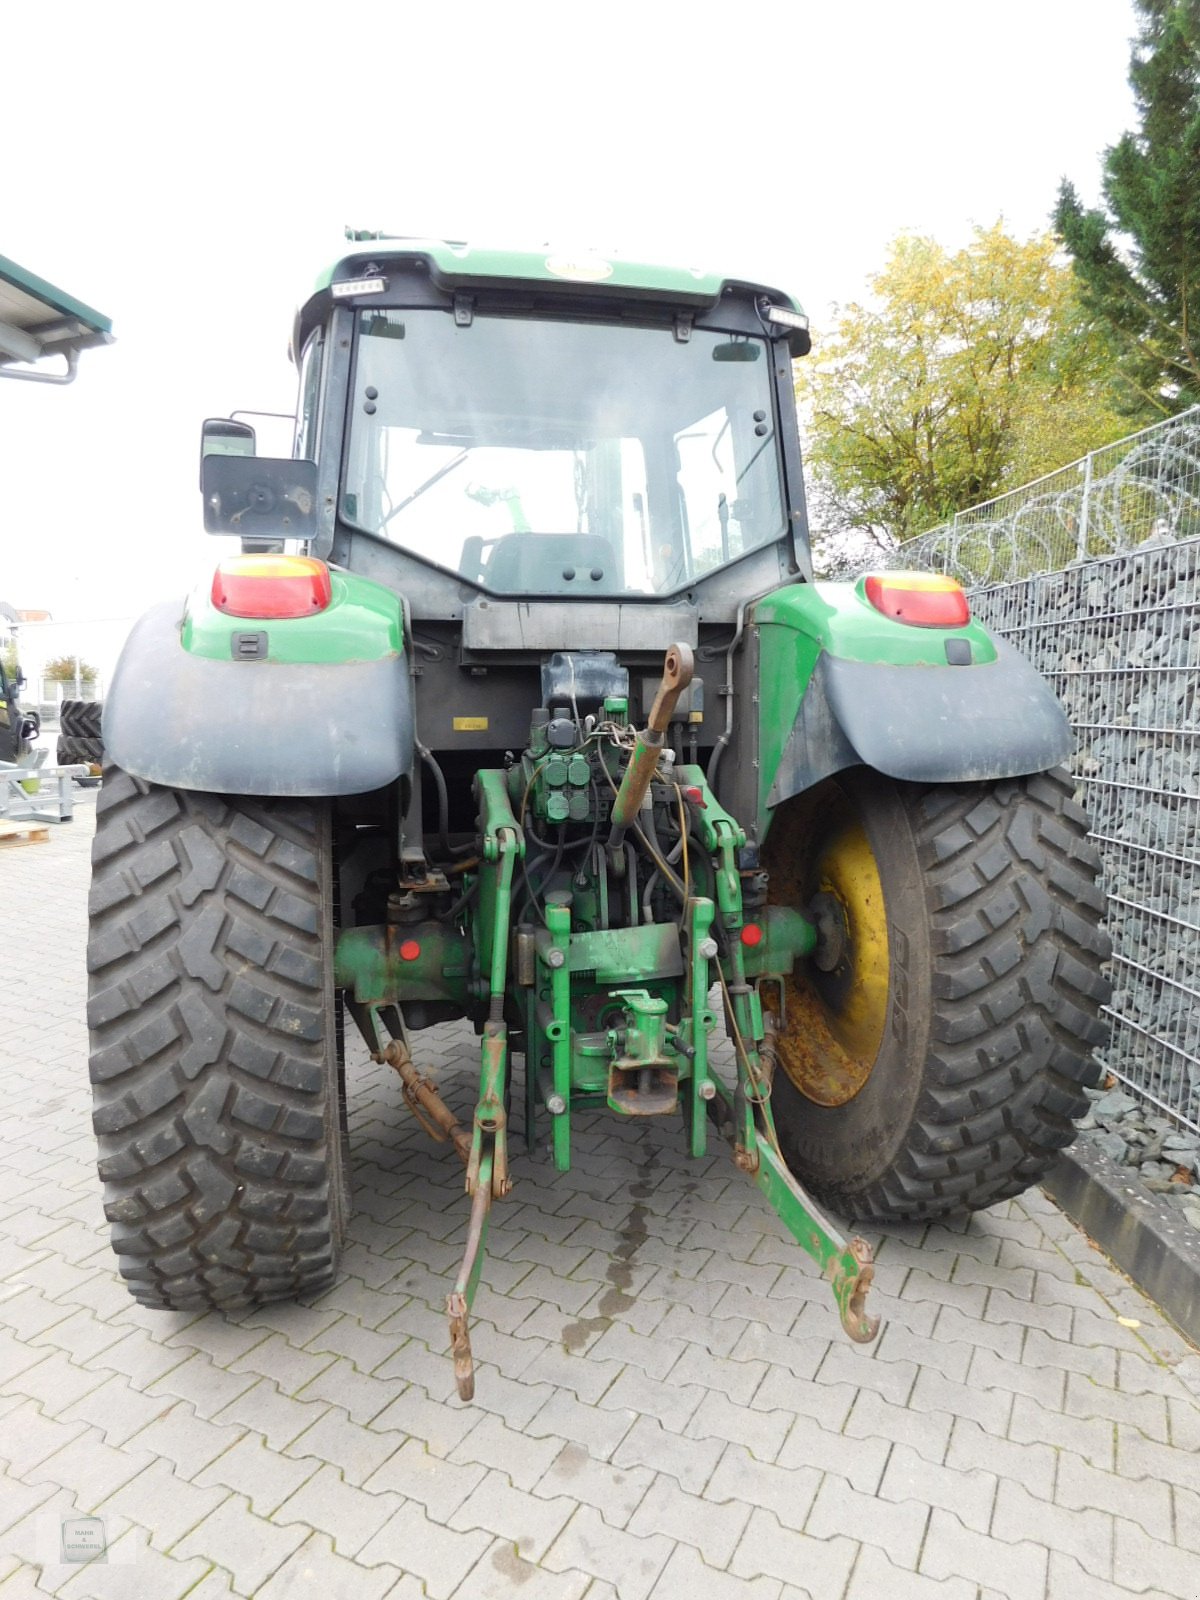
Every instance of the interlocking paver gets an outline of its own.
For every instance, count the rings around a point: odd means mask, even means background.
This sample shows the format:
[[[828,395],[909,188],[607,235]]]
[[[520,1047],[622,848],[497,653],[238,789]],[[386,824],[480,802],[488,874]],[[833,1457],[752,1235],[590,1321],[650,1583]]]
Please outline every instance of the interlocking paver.
[[[1011,1543],[1031,1539],[1047,1548],[1069,1553],[1094,1577],[1106,1579],[1111,1575],[1113,1556],[1113,1516],[1108,1512],[1089,1508],[1075,1509],[1059,1504],[1051,1504],[1034,1496],[1020,1484],[1006,1480],[999,1484],[991,1529],[992,1537]]]
[[[691,1413],[683,1431],[690,1437],[745,1444],[760,1459],[771,1461],[776,1459],[792,1424],[792,1414],[784,1410],[753,1410],[733,1404],[723,1394],[701,1390],[698,1404]],[[676,1430],[667,1419],[672,1432]]]
[[[325,1366],[298,1391],[297,1398],[303,1401],[316,1400],[339,1406],[347,1411],[354,1422],[365,1424],[380,1415],[396,1396],[397,1384],[395,1380],[384,1381],[359,1372],[352,1362],[345,1358],[340,1358]]]
[[[530,1495],[514,1487],[503,1473],[491,1471],[481,1480],[448,1519],[449,1526],[465,1530],[477,1528],[487,1530],[508,1542],[525,1562],[534,1563],[540,1561],[575,1511],[577,1501],[564,1495],[543,1498],[544,1491]]]
[[[1151,1539],[1137,1524],[1117,1518],[1114,1523],[1115,1545],[1113,1576],[1116,1582],[1134,1590],[1144,1586],[1155,1586],[1171,1594],[1186,1598],[1190,1586],[1194,1593],[1197,1582],[1197,1556],[1193,1550]]]
[[[127,1446],[119,1449],[105,1443],[97,1430],[86,1430],[67,1445],[25,1472],[25,1480],[31,1483],[56,1485],[71,1492],[80,1511],[90,1513],[126,1483],[143,1472],[156,1458],[152,1453]]]
[[[337,1553],[352,1558],[399,1509],[403,1502],[401,1495],[383,1490],[361,1489],[347,1483],[335,1468],[324,1464],[273,1512],[271,1520],[281,1525],[296,1524],[320,1530],[329,1536]]]
[[[611,1457],[614,1464],[623,1468],[635,1466],[670,1475],[684,1488],[694,1493],[700,1493],[709,1481],[724,1451],[729,1448],[721,1438],[685,1437],[665,1429],[657,1419],[643,1416],[636,1419],[617,1446]]]
[[[816,1382],[798,1377],[788,1369],[771,1364],[755,1392],[751,1402],[755,1412],[770,1412],[787,1416],[802,1415],[810,1418],[831,1431],[839,1431],[844,1427],[857,1400],[863,1392],[850,1383],[829,1380]]]
[[[36,1400],[46,1417],[57,1418],[78,1400],[103,1384],[107,1380],[108,1373],[75,1366],[62,1350],[43,1355],[41,1360],[5,1381],[0,1390],[4,1395],[17,1395]]]
[[[843,1433],[828,1431],[807,1417],[797,1417],[778,1456],[780,1467],[812,1466],[843,1478],[862,1494],[874,1494],[879,1487],[891,1447],[886,1438],[874,1437],[858,1439]]]
[[[389,1490],[421,1503],[434,1521],[444,1523],[486,1475],[486,1469],[478,1464],[458,1463],[432,1453],[418,1440],[409,1439],[363,1483],[368,1493]]]
[[[66,1578],[54,1592],[64,1600],[146,1600],[150,1595],[156,1600],[179,1600],[196,1592],[197,1585],[208,1577],[209,1562],[203,1558],[182,1559],[178,1556],[164,1556],[147,1543],[142,1530],[131,1530],[111,1549],[106,1567],[61,1569]]]
[[[308,1530],[291,1527],[280,1527],[255,1515],[244,1497],[230,1494],[210,1514],[179,1541],[173,1553],[181,1557],[198,1555],[232,1572],[235,1589],[246,1595],[254,1596],[266,1581],[306,1539]]]
[[[919,1571],[935,1579],[964,1578],[980,1585],[993,1587],[1017,1600],[1040,1600],[1045,1593],[1048,1553],[1047,1548],[1028,1540],[1012,1542],[979,1534],[969,1529],[952,1513],[934,1507],[919,1562]]]
[[[896,1444],[890,1453],[878,1494],[883,1499],[905,1502],[916,1501],[952,1512],[970,1529],[986,1534],[991,1524],[998,1480],[993,1473],[980,1470],[961,1471],[951,1466],[934,1465],[905,1444]]]
[[[418,1384],[413,1383],[399,1394],[384,1411],[374,1418],[365,1431],[371,1434],[381,1433],[391,1437],[393,1450],[407,1435],[421,1440],[436,1454],[449,1455],[456,1445],[472,1430],[480,1416],[475,1410],[446,1403],[445,1397],[433,1398]]]
[[[922,1411],[894,1405],[869,1389],[857,1393],[842,1430],[853,1439],[884,1439],[909,1446],[928,1463],[939,1464],[944,1460],[953,1423],[951,1417],[944,1412]]]
[[[356,1600],[425,1600],[424,1590],[418,1578],[400,1573],[398,1568],[380,1565],[368,1569],[334,1552],[327,1537],[315,1532],[288,1558],[258,1591],[254,1600]]]
[[[644,1534],[660,1532],[677,1541],[695,1547],[706,1563],[719,1570],[726,1568],[750,1517],[750,1506],[740,1499],[720,1504],[686,1493],[671,1477],[659,1476],[636,1507],[627,1525],[630,1532]]]
[[[933,1579],[893,1564],[883,1551],[865,1544],[859,1552],[844,1600],[977,1600],[980,1591],[972,1581],[954,1578]]]
[[[1176,1542],[1182,1547],[1200,1554],[1200,1487],[1196,1493],[1175,1485],[1171,1487],[1171,1493],[1174,1510],[1174,1526]],[[1135,1518],[1153,1536],[1169,1539],[1169,1535],[1158,1533],[1153,1529],[1145,1527],[1147,1518]],[[1126,1516],[1133,1516],[1133,1512],[1126,1512]]]
[[[528,1491],[542,1478],[567,1441],[550,1434],[536,1438],[509,1428],[501,1419],[485,1414],[449,1453],[452,1461],[476,1462],[503,1472],[518,1488]]]
[[[370,1541],[360,1553],[360,1561],[368,1567],[384,1562],[414,1573],[423,1581],[432,1600],[448,1600],[466,1575],[492,1543],[491,1536],[478,1530],[463,1532],[449,1529],[430,1519],[420,1505],[410,1503],[403,1506]]]
[[[828,1474],[822,1483],[804,1530],[808,1535],[828,1540],[851,1528],[861,1541],[881,1548],[896,1565],[914,1570],[920,1551],[929,1515],[929,1506],[924,1500],[902,1499],[860,1493],[832,1474]]]
[[[126,1442],[131,1450],[149,1450],[161,1455],[176,1465],[181,1475],[190,1481],[203,1468],[215,1460],[243,1435],[244,1429],[234,1426],[219,1425],[199,1417],[187,1402],[179,1401]]]
[[[201,1418],[211,1421],[218,1412],[252,1388],[257,1380],[255,1375],[217,1366],[206,1353],[195,1352],[149,1383],[148,1392],[153,1395],[163,1395],[187,1401]]]
[[[652,1533],[643,1537],[614,1529],[603,1520],[599,1512],[588,1506],[579,1506],[547,1554],[542,1563],[554,1571],[580,1570],[613,1582],[623,1600],[646,1600],[672,1552],[674,1542],[660,1534]]]
[[[625,1528],[655,1479],[653,1471],[640,1467],[612,1464],[592,1457],[584,1445],[571,1442],[564,1445],[535,1487],[537,1496],[566,1497],[576,1503],[588,1504],[600,1511],[611,1526]]]
[[[167,1551],[222,1504],[230,1492],[222,1486],[203,1488],[180,1478],[163,1458],[158,1458],[134,1478],[130,1479],[95,1509],[104,1518],[116,1513],[146,1529],[152,1547]]]
[[[1168,1411],[1169,1402],[1162,1394],[1152,1393],[1128,1394],[1096,1383],[1080,1374],[1070,1373],[1067,1377],[1065,1401],[1063,1408],[1069,1416],[1103,1419],[1132,1426],[1152,1439],[1167,1443],[1169,1438]]]
[[[346,1413],[337,1408],[328,1408],[316,1422],[285,1447],[283,1454],[301,1458],[314,1457],[337,1466],[349,1482],[360,1485],[388,1459],[405,1441],[405,1435],[396,1431],[380,1432],[354,1424]]]
[[[1075,1558],[1069,1555],[1051,1550],[1049,1554],[1046,1600],[1125,1600],[1134,1591],[1107,1581],[1098,1580],[1092,1573],[1085,1571]],[[1175,1594],[1169,1595],[1161,1588],[1139,1588],[1136,1592],[1141,1600],[1176,1600]]]
[[[515,1550],[510,1540],[497,1539],[483,1554],[455,1591],[452,1600],[479,1600],[483,1597],[514,1597],[519,1595],[521,1600],[607,1600],[620,1600],[615,1591],[605,1586],[598,1587],[586,1573],[571,1571],[558,1573],[528,1561]]]
[[[1010,1395],[1024,1395],[1041,1405],[1056,1410],[1063,1408],[1067,1376],[1061,1369],[1005,1358],[988,1349],[981,1348],[974,1351],[968,1375],[968,1386],[981,1390],[998,1390]]]
[[[86,1424],[79,1419],[73,1422],[59,1421],[46,1416],[35,1400],[26,1400],[7,1411],[3,1418],[3,1436],[0,1442],[0,1459],[6,1460],[17,1476],[23,1475],[85,1432]]]
[[[1054,1497],[1056,1504],[1079,1511],[1092,1509],[1136,1522],[1148,1536],[1169,1543],[1175,1538],[1172,1504],[1171,1485],[1149,1475],[1138,1479],[1097,1470],[1069,1452],[1063,1450],[1059,1455]],[[1200,1468],[1195,1481],[1200,1488]],[[1065,1542],[1060,1548],[1070,1549]]]
[[[741,1541],[733,1557],[730,1570],[741,1577],[756,1578],[763,1575],[776,1578],[787,1585],[800,1586],[814,1596],[842,1596],[860,1546],[853,1539],[840,1535],[830,1538],[814,1538],[785,1528],[770,1511],[756,1508],[752,1513]]]
[[[214,1460],[197,1472],[193,1480],[198,1486],[221,1485],[246,1497],[257,1516],[268,1517],[318,1471],[321,1462],[313,1456],[304,1456],[297,1459],[269,1450],[261,1436],[246,1433]]]
[[[0,1536],[0,1595],[91,1595],[81,1573],[53,1568],[36,1587],[39,1518],[97,1511],[137,1560],[106,1569],[94,1592],[147,1600],[310,1600],[803,1600],[1195,1600],[1200,1557],[1200,1358],[1038,1192],[966,1221],[877,1231],[876,1303],[886,1329],[873,1349],[846,1343],[821,1278],[721,1152],[692,1165],[678,1152],[675,1128],[583,1119],[574,1172],[558,1179],[543,1154],[514,1163],[515,1195],[494,1214],[491,1259],[474,1309],[478,1402],[455,1399],[442,1308],[466,1231],[460,1172],[406,1118],[394,1078],[350,1052],[358,1206],[340,1282],[309,1303],[234,1315],[158,1314],[134,1305],[114,1269],[99,1203],[84,1077],[83,968],[64,966],[63,951],[81,951],[90,809],[46,845],[5,857],[3,882],[35,909],[25,928],[38,1022],[29,1023],[27,986],[3,1037],[38,1087],[0,1132],[0,1462],[0,1504],[13,1526]],[[421,1065],[432,1064],[459,1113],[469,1108],[477,1044],[463,1028],[421,1034]]]
[[[719,1463],[703,1490],[704,1499],[719,1503],[733,1501],[772,1510],[783,1526],[797,1532],[802,1531],[824,1477],[815,1467],[784,1468],[756,1460],[743,1446],[726,1445]]]
[[[676,1546],[651,1592],[650,1600],[712,1600],[779,1600],[784,1588],[778,1580],[766,1577],[746,1580],[715,1569],[705,1563],[700,1555],[685,1543]],[[590,1589],[586,1600],[594,1600]]]
[[[280,1392],[271,1380],[260,1379],[223,1406],[213,1419],[217,1424],[234,1424],[251,1429],[263,1435],[272,1449],[284,1449],[328,1410],[328,1401],[300,1401]]]

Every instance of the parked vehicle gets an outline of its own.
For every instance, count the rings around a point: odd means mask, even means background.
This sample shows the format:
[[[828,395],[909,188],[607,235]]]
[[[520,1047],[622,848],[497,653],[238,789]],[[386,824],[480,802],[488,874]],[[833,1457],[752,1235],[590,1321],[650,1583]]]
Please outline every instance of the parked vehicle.
[[[1097,858],[1062,762],[1072,743],[1064,712],[1031,666],[972,618],[961,587],[938,574],[881,571],[844,585],[813,582],[791,374],[810,337],[798,303],[765,284],[671,268],[374,237],[355,239],[298,312],[293,345],[301,381],[294,459],[258,458],[250,426],[224,419],[203,425],[202,488],[206,527],[243,541],[204,586],[152,609],[134,628],[105,700],[106,775],[94,852],[89,1010],[100,1166],[120,1270],[144,1305],[235,1308],[318,1288],[333,1277],[350,1207],[342,1005],[425,1121],[449,1137],[465,1165],[471,1229],[446,1309],[461,1394],[474,1386],[468,1324],[493,1200],[509,1193],[514,1119],[529,1150],[545,1129],[555,1168],[567,1170],[579,1110],[676,1120],[690,1155],[703,1156],[714,1126],[828,1280],[850,1337],[870,1340],[871,1250],[823,1214],[916,1220],[992,1204],[1033,1185],[1075,1133],[1107,993]],[[479,1035],[477,1103],[462,1128],[412,1061],[423,1028],[465,1016]],[[735,1069],[713,1064],[714,1035],[732,1042]]]

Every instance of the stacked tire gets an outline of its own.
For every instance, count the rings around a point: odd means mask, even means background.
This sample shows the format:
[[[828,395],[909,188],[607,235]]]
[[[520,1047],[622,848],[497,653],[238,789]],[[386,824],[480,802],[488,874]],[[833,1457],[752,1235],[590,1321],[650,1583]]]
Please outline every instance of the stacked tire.
[[[59,765],[80,764],[99,765],[103,759],[102,724],[103,702],[97,701],[63,700],[60,709],[60,734],[57,744],[57,760]]]

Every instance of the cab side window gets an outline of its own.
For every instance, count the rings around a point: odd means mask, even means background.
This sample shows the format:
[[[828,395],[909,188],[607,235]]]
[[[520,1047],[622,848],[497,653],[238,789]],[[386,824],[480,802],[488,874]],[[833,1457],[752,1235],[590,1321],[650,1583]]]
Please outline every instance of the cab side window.
[[[294,452],[295,459],[316,460],[322,382],[322,331],[316,330],[305,345],[301,363],[297,425]]]

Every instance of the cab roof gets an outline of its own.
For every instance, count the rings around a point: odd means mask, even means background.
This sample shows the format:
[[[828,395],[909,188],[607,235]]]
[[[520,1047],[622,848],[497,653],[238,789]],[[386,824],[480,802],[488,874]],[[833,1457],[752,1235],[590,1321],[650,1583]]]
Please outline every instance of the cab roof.
[[[803,308],[793,296],[765,284],[691,268],[635,262],[613,255],[555,249],[521,250],[486,248],[465,242],[347,232],[350,240],[347,249],[319,276],[299,321],[306,321],[312,301],[331,292],[333,284],[386,274],[388,270],[422,264],[437,287],[450,291],[514,284],[537,285],[569,293],[572,289],[587,291],[589,295],[649,299],[699,308],[716,306],[728,289],[767,295],[776,305],[803,315]]]

